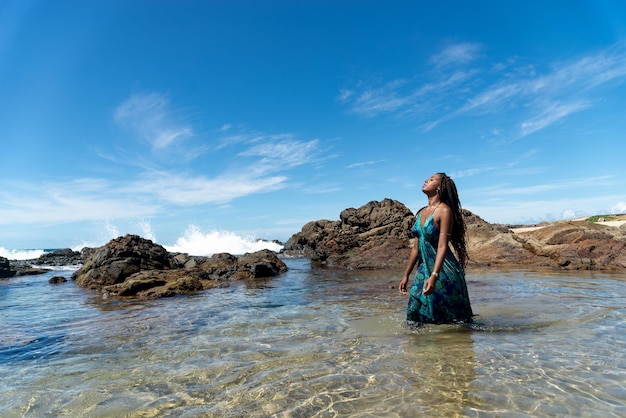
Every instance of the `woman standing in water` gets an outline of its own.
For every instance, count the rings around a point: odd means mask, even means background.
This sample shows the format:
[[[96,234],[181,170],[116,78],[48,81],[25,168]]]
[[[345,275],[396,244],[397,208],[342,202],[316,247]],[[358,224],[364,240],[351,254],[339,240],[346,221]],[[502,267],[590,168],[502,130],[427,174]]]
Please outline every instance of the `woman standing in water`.
[[[471,322],[473,316],[464,275],[464,268],[467,258],[465,238],[465,226],[455,183],[444,173],[436,173],[424,182],[422,190],[428,197],[428,205],[418,211],[416,221],[412,229],[415,239],[404,275],[398,288],[403,295],[407,294],[408,277],[417,263],[417,270],[410,292],[407,313],[407,320],[412,323],[446,323]],[[450,250],[449,243],[454,247],[457,256]]]

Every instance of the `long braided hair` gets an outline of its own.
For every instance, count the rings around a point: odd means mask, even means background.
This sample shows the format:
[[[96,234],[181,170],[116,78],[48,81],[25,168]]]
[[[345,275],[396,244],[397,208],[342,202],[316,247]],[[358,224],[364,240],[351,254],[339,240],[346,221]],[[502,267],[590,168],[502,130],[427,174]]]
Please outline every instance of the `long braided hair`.
[[[460,263],[464,268],[469,257],[466,248],[465,231],[466,233],[465,223],[462,214],[462,208],[454,181],[443,172],[439,174],[441,178],[438,194],[441,201],[447,204],[451,209],[453,216],[453,226],[450,241],[457,254]]]

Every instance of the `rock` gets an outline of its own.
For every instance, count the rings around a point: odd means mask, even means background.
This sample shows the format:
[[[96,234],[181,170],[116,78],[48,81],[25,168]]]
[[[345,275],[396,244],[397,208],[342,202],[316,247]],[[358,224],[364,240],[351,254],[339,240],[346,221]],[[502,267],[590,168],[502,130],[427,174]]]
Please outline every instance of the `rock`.
[[[51,278],[50,277],[49,282],[51,284],[58,284],[67,282],[67,279],[63,276],[55,276]]]
[[[399,268],[405,266],[409,256],[412,236],[410,230],[415,220],[413,212],[401,203],[388,198],[380,202],[372,201],[358,208],[348,208],[341,212],[339,221],[320,220],[307,223],[299,233],[293,235],[285,244],[283,252],[288,255],[302,255],[316,262],[333,267],[353,269]]]
[[[524,249],[530,253],[538,256],[551,265],[555,264],[572,269],[586,269],[619,270],[626,268],[626,233],[621,229],[592,222],[578,221],[558,222],[540,229],[515,235],[516,239],[522,244]]]
[[[277,257],[275,253],[269,250],[261,250],[254,253],[247,253],[238,259],[238,278],[254,278],[254,279],[271,277],[276,276],[287,271],[287,267],[284,262]]]
[[[49,272],[51,270],[41,267],[70,266],[76,266],[81,264],[83,258],[82,254],[68,248],[66,249],[55,250],[44,254],[37,259],[23,260],[11,260],[10,262],[14,277],[15,276],[37,275]],[[2,274],[1,267],[0,268],[0,278]]]
[[[170,254],[161,246],[135,235],[127,235],[113,240],[105,245],[90,252],[82,267],[73,274],[72,278],[80,286],[96,290],[107,296],[130,296],[144,298],[155,298],[190,293],[213,288],[227,286],[227,280],[254,279],[274,276],[287,271],[287,267],[273,251],[265,250],[244,255],[239,258],[227,253],[221,253],[208,257],[189,256],[183,253]]]
[[[101,287],[120,283],[133,274],[142,270],[161,270],[170,268],[170,256],[165,248],[148,240],[135,235],[126,235],[110,241],[106,246],[95,249],[84,262],[82,267],[71,276],[79,286],[96,289]]]
[[[3,257],[0,257],[0,279],[5,278],[9,278],[15,276],[17,272],[11,268],[11,266],[8,259]]]
[[[38,259],[32,260],[32,264],[36,265],[45,266],[67,266],[78,265],[82,263],[82,256],[80,252],[74,251],[68,248],[56,250],[43,254]]]
[[[20,264],[15,266],[16,272],[16,276],[26,276],[37,275],[47,273],[51,270],[47,269],[41,268],[35,268],[29,265],[25,264]]]
[[[508,225],[491,224],[466,209],[462,211],[466,226],[466,240],[469,258],[468,266],[545,267],[576,269],[594,269],[613,270],[626,268],[626,229],[581,221],[546,223],[539,224],[529,232],[513,233]],[[314,262],[331,267],[354,269],[400,269],[406,266],[413,238],[410,231],[416,217],[400,202],[386,199],[381,202],[373,201],[357,209],[349,208],[341,212],[339,221],[320,220],[307,223],[300,232],[293,235],[284,246],[284,254],[305,256]]]

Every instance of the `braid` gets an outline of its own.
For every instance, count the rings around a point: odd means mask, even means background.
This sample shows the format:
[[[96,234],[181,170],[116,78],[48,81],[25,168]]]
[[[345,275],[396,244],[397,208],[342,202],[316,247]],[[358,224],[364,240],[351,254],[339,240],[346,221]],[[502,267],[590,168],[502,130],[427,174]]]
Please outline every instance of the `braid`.
[[[453,215],[453,226],[450,241],[457,254],[459,261],[463,267],[465,267],[468,256],[465,237],[465,223],[462,214],[462,210],[456,187],[454,181],[444,173],[438,173],[441,177],[440,186],[438,192],[440,200],[449,206]]]

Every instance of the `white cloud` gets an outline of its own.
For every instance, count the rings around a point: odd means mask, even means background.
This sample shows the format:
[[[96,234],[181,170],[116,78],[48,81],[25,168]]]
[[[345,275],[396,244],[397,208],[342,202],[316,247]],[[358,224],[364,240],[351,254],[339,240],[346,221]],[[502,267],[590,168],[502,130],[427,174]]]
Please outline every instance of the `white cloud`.
[[[69,223],[93,220],[113,219],[150,216],[158,210],[158,205],[144,202],[132,195],[120,194],[110,182],[97,179],[79,179],[71,182],[47,183],[43,184],[14,184],[5,188],[2,194],[3,204],[0,208],[0,224],[23,223]]]
[[[598,93],[597,89],[609,82],[623,80],[626,76],[626,43],[618,43],[608,48],[567,61],[555,61],[542,72],[534,66],[523,63],[516,64],[517,60],[510,60],[506,66],[485,65],[484,58],[480,63],[476,61],[481,46],[471,43],[463,43],[451,46],[433,57],[433,72],[385,82],[379,86],[360,83],[356,88],[341,90],[340,99],[356,113],[371,117],[384,114],[415,118],[422,130],[428,132],[451,120],[466,115],[497,114],[513,126],[499,129],[506,132],[518,132],[512,140],[527,136],[546,128],[576,113],[592,107],[596,102],[593,95]],[[472,70],[461,67],[469,62],[477,63]]]
[[[237,144],[239,152],[232,154],[232,167],[210,178],[181,168],[178,159],[176,170],[163,170],[147,169],[151,164],[135,164],[138,171],[119,181],[88,178],[67,182],[49,182],[45,184],[13,183],[0,186],[0,198],[4,204],[0,207],[0,224],[29,223],[68,223],[117,219],[145,218],[160,213],[166,206],[177,205],[184,206],[214,204],[226,204],[238,198],[254,194],[276,191],[287,187],[288,176],[272,174],[286,171],[295,167],[312,162],[318,154],[319,140],[300,141],[287,134],[269,135],[242,135]],[[163,143],[170,143],[177,140],[176,133],[163,131]],[[156,98],[139,103],[146,106],[150,103],[158,107],[162,103]],[[123,119],[133,113],[123,107],[119,111]],[[244,157],[255,161],[244,161]],[[243,163],[247,168],[241,171]]]
[[[288,166],[299,165],[308,161],[311,150],[315,149],[318,140],[312,140],[307,142],[293,141],[288,141],[273,143],[265,143],[253,146],[247,150],[240,153],[240,155],[247,156],[259,156],[266,160],[278,160],[281,164],[285,162]]]
[[[475,202],[470,200],[464,201],[463,207],[471,211],[491,223],[516,223],[525,224],[576,218],[601,214],[606,214],[615,196],[609,195],[600,195],[580,198],[556,198],[550,197],[546,199],[532,198],[526,198],[518,200],[504,199],[488,199],[482,198]],[[465,191],[464,196],[471,195]]]
[[[492,166],[488,167],[481,167],[464,170],[452,172],[450,175],[451,178],[455,179],[472,176],[484,173],[485,172],[493,171],[498,169],[498,167]]]
[[[552,103],[548,105],[537,115],[532,118],[521,123],[520,128],[521,136],[523,137],[545,128],[572,114],[583,110],[590,107],[590,103],[582,101],[576,101],[578,102],[566,103]]]
[[[598,176],[581,179],[567,179],[559,181],[554,180],[548,183],[531,185],[524,187],[511,187],[506,184],[496,185],[489,188],[481,189],[481,192],[475,191],[472,193],[482,193],[493,196],[502,195],[533,195],[544,192],[566,189],[574,189],[596,187],[603,185],[610,185],[612,177],[610,176]]]
[[[142,140],[148,142],[154,150],[164,149],[194,136],[193,129],[177,117],[166,96],[155,93],[134,94],[126,100],[116,109],[114,117],[116,122],[123,127],[130,130]]]
[[[84,179],[71,182],[60,182],[37,185],[27,184],[15,184],[5,188],[0,195],[4,204],[0,208],[0,224],[39,223],[69,223],[118,219],[146,218],[155,215],[167,205],[197,205],[225,203],[247,195],[274,191],[285,187],[287,176],[274,176],[256,177],[252,173],[235,176],[224,175],[213,179],[200,176],[186,176],[164,172],[151,172],[142,175],[136,180],[120,182],[114,182],[95,179]]]
[[[569,210],[565,210],[562,215],[562,219],[573,219],[577,217],[577,212],[571,209],[567,209]]]
[[[155,138],[153,144],[155,149],[165,148],[179,139],[183,139],[191,136],[194,134],[190,128],[183,127],[175,130],[165,128],[159,132],[156,132]]]
[[[353,95],[353,91],[346,89],[340,89],[338,99],[343,102],[343,101],[347,101]]]
[[[433,55],[432,61],[436,67],[440,67],[455,63],[461,63],[465,64],[474,60],[481,47],[479,44],[473,43],[461,43],[457,44],[454,44],[447,47],[441,52],[434,56]]]
[[[287,179],[285,176],[257,177],[246,173],[236,176],[222,176],[214,178],[208,178],[201,176],[186,176],[165,172],[154,172],[145,175],[140,179],[130,183],[126,190],[130,194],[144,195],[152,198],[156,197],[159,202],[181,205],[199,205],[213,203],[223,203],[252,194],[269,192],[283,188]]]
[[[364,89],[359,95],[352,91],[342,90],[340,97],[342,101],[351,105],[351,111],[364,116],[375,116],[380,114],[396,112],[396,116],[405,116],[432,112],[434,108],[442,106],[445,98],[454,93],[455,89],[470,79],[474,75],[475,71],[456,70],[450,74],[442,74],[438,79],[421,84],[409,80],[399,79],[388,82],[384,86],[375,88],[371,87]]]
[[[611,213],[621,214],[622,213],[626,213],[626,202],[621,202],[621,201],[611,208]]]
[[[489,107],[492,108],[497,108],[505,101],[514,97],[516,97],[523,91],[523,87],[516,83],[508,83],[506,84],[496,85],[482,92],[470,100],[458,110],[458,113],[462,113],[481,108]]]
[[[626,43],[618,43],[610,47],[592,54],[586,55],[570,62],[564,62],[556,63],[553,67],[553,71],[545,75],[529,81],[528,86],[530,91],[551,90],[561,91],[570,88],[574,88],[578,93],[582,89],[589,89],[619,78],[626,76]]]
[[[379,160],[366,161],[364,162],[354,163],[347,166],[347,168],[351,169],[354,168],[359,168],[372,165],[378,164],[385,161],[384,159],[381,159]]]
[[[399,89],[405,84],[405,80],[395,80],[379,88],[369,88],[364,91],[353,100],[353,111],[368,116],[395,111],[401,109],[410,104],[410,98],[400,93]]]
[[[278,139],[267,137],[262,141],[239,153],[239,156],[250,157],[260,157],[260,160],[252,166],[251,170],[257,175],[261,175],[271,172],[280,171],[309,163],[316,157],[319,146],[319,140],[315,139],[307,141],[300,141],[289,139],[285,140],[279,137]]]

